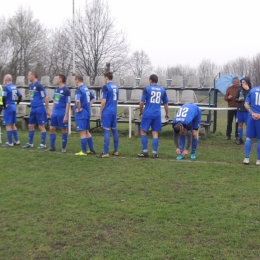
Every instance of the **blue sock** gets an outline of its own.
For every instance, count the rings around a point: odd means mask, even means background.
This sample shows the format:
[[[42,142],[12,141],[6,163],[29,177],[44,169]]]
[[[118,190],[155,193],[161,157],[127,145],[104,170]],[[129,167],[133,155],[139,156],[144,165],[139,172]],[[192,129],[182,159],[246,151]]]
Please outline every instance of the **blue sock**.
[[[260,160],[260,140],[258,140],[257,143],[257,159]]]
[[[153,138],[152,141],[153,154],[157,153],[158,150],[159,140],[158,138]]]
[[[63,135],[62,133],[62,148],[66,148],[68,139],[68,133],[64,133]]]
[[[109,152],[110,138],[110,130],[108,130],[104,129],[104,154],[108,154]]]
[[[94,151],[94,148],[93,139],[94,138],[90,137],[88,139],[87,137],[89,149],[92,151]]]
[[[33,144],[34,136],[35,131],[34,130],[30,130],[32,131],[29,131],[29,144]]]
[[[50,134],[50,146],[53,148],[55,148],[56,134]]]
[[[180,135],[179,145],[180,147],[179,146],[181,153],[185,150],[184,149],[186,140],[186,136],[184,135]]]
[[[239,139],[243,139],[243,128],[238,128],[238,135]]]
[[[141,137],[142,149],[144,153],[148,153],[148,139],[147,135],[141,135]]]
[[[16,142],[19,141],[18,130],[12,130],[12,133]]]
[[[41,132],[41,144],[46,145],[46,139],[47,133],[45,132]]]
[[[192,139],[192,152],[190,152],[195,154],[197,149],[198,143],[198,139],[196,138],[197,139]]]
[[[119,137],[118,130],[116,129],[112,129],[114,144],[114,152],[118,152],[119,141]]]
[[[251,157],[250,156],[250,154],[252,147],[252,140],[246,140],[245,143],[244,150],[246,159],[247,158]]]
[[[82,152],[86,153],[87,151],[87,138],[85,138],[81,139]]]
[[[6,131],[8,143],[10,144],[14,143],[12,141],[12,137],[13,131],[11,130],[7,130],[9,131]]]

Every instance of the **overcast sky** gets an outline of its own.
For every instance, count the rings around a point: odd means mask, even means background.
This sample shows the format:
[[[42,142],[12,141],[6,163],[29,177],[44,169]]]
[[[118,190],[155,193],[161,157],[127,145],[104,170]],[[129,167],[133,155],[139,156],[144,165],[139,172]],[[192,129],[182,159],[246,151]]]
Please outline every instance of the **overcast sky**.
[[[211,60],[220,65],[228,61],[242,56],[247,57],[251,57],[260,52],[260,47],[259,20],[260,12],[258,6],[259,0],[155,0],[108,0],[111,12],[117,21],[117,27],[126,31],[133,50],[143,50],[148,53],[154,67],[161,66],[165,67],[169,65],[186,64],[193,66],[197,66],[202,59],[206,58]],[[1,0],[0,5],[0,16],[5,16],[12,15],[16,8],[20,5],[30,6],[36,17],[49,28],[60,25],[67,18],[72,17],[72,0]],[[75,0],[75,5],[76,9],[85,4],[86,0]]]

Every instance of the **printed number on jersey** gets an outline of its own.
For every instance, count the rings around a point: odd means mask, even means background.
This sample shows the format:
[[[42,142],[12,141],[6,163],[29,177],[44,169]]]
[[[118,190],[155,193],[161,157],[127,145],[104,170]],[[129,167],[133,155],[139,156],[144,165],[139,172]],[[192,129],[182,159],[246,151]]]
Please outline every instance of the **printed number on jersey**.
[[[161,103],[161,92],[152,91],[151,94],[151,96],[150,103],[154,103],[159,104]]]
[[[113,100],[117,100],[117,93],[116,89],[113,89]]]
[[[187,115],[187,111],[188,113],[189,108],[185,108],[187,107],[183,108],[180,108],[177,113],[176,117],[186,117]]]
[[[257,92],[255,92],[256,97],[255,98],[255,105],[256,105],[260,106],[260,94]]]
[[[15,100],[16,99],[17,91],[18,90],[12,90],[12,100]]]

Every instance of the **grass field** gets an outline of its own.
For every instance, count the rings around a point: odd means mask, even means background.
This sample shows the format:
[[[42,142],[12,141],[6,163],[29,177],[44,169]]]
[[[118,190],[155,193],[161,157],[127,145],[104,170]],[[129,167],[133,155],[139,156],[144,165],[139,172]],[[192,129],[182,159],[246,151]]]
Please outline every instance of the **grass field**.
[[[79,137],[75,133],[69,137],[68,154],[39,152],[36,148],[24,150],[20,147],[0,148],[0,161],[1,165],[0,176],[0,259],[91,259],[96,260],[133,259],[197,259],[260,259],[260,192],[259,185],[260,179],[259,168],[255,167],[256,154],[253,150],[250,166],[242,165],[244,147],[235,145],[235,140],[224,141],[225,125],[225,113],[219,113],[217,133],[199,141],[197,160],[192,162],[188,159],[181,162],[176,161],[170,125],[163,129],[160,140],[159,159],[137,159],[136,154],[142,150],[139,138],[127,139],[127,124],[120,124],[120,158],[98,159],[93,156],[77,157],[73,155],[80,149]],[[103,138],[100,130],[93,133],[96,152],[102,152]],[[27,142],[27,132],[20,130],[20,138],[23,144]],[[39,131],[35,138],[35,145],[39,144],[40,136]],[[59,132],[57,147],[61,144]],[[3,141],[7,140],[3,134]]]

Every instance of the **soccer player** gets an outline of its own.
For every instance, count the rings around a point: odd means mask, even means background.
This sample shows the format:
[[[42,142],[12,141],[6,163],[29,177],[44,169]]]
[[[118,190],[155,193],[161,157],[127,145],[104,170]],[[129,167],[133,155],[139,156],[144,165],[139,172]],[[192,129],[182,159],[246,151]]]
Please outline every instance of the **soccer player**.
[[[41,132],[41,143],[38,147],[38,149],[44,149],[46,146],[46,132],[45,125],[47,121],[47,115],[49,115],[50,117],[49,106],[49,101],[43,86],[37,79],[37,75],[35,72],[31,71],[28,74],[28,78],[31,83],[29,86],[30,98],[31,109],[29,117],[29,124],[28,126],[29,130],[28,137],[28,143],[23,146],[23,148],[28,148],[33,147],[34,136],[35,132],[35,124],[37,123],[39,128]],[[45,101],[45,105],[44,107],[44,103]],[[46,113],[47,110],[47,114]]]
[[[18,96],[17,105],[21,101],[22,97],[16,86],[12,83],[12,75],[8,74],[4,76],[4,81],[6,85],[3,92],[3,98],[4,116],[4,120],[3,124],[5,125],[6,129],[7,138],[8,142],[2,146],[5,147],[11,147],[14,145],[20,145],[20,143],[17,129],[15,125],[16,121],[16,96]],[[14,136],[14,143],[12,140],[12,136]]]
[[[139,109],[140,114],[139,115],[141,119],[141,135],[142,153],[138,154],[138,157],[149,157],[148,152],[148,141],[147,132],[151,126],[152,132],[152,150],[153,148],[152,154],[152,158],[158,158],[158,152],[157,154],[159,142],[158,137],[158,132],[160,132],[162,128],[161,117],[161,105],[163,101],[163,103],[166,115],[165,116],[166,120],[170,119],[169,118],[168,111],[168,98],[165,90],[162,86],[157,85],[158,79],[157,75],[153,74],[149,77],[150,86],[144,88],[140,104]],[[145,109],[144,107],[145,104]]]
[[[239,88],[236,94],[235,99],[238,105],[236,119],[237,124],[238,122],[238,136],[239,138],[237,142],[237,145],[239,145],[243,144],[243,125],[244,123],[247,124],[248,114],[248,112],[244,105],[246,96],[247,96],[250,91],[251,87],[251,83],[249,78],[247,77],[246,77],[241,80],[242,83],[242,87]]]
[[[81,144],[82,150],[74,155],[77,155],[81,156],[85,156],[88,154],[95,154],[92,136],[89,131],[90,127],[90,121],[89,121],[91,114],[91,107],[94,101],[95,97],[83,83],[83,77],[80,75],[76,75],[75,78],[75,82],[77,87],[75,95],[75,118],[77,126],[76,129],[79,132],[81,140]],[[89,147],[89,151],[87,151],[87,144]]]
[[[246,135],[246,139],[244,148],[245,152],[245,158],[243,162],[244,164],[248,165],[249,163],[249,159],[252,147],[252,138],[257,138],[257,158],[256,165],[260,166],[260,86],[257,87],[253,88],[252,88],[246,98],[245,104],[245,108],[247,109],[249,113],[248,117]]]
[[[180,151],[176,150],[176,152],[180,154],[179,155],[176,159],[181,160],[188,154],[188,150],[186,148],[182,153],[181,149],[185,147],[184,146],[186,141],[186,136],[188,132],[188,131],[192,131],[192,144],[191,159],[196,159],[196,153],[198,142],[198,131],[201,121],[201,111],[199,107],[195,104],[184,104],[178,111],[174,119],[173,120],[173,130],[175,134],[180,134]]]
[[[113,154],[114,156],[118,156],[119,136],[117,128],[117,104],[119,93],[118,87],[112,82],[113,77],[113,73],[111,72],[105,72],[104,75],[105,84],[102,89],[102,98],[100,110],[100,119],[102,123],[103,130],[104,136],[104,149],[102,154],[96,156],[99,158],[109,158],[110,131],[110,129],[112,129],[114,144],[114,150]]]
[[[62,129],[62,148],[61,152],[66,154],[66,148],[68,137],[68,118],[70,107],[71,98],[70,97],[70,90],[65,86],[66,78],[63,74],[59,74],[57,78],[57,82],[55,83],[59,86],[55,89],[54,97],[54,101],[53,108],[51,116],[50,131],[50,147],[45,151],[55,151],[56,149],[55,145],[56,137],[56,128],[58,127]]]

